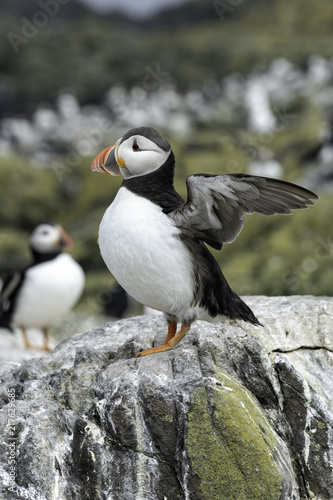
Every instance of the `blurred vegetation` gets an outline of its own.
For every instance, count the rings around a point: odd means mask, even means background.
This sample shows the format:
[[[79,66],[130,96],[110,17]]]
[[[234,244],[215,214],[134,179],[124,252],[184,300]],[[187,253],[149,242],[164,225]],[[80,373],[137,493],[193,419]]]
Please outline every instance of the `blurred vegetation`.
[[[233,72],[246,74],[255,67],[268,65],[273,58],[283,56],[303,67],[309,55],[317,53],[329,58],[333,56],[333,46],[330,42],[333,28],[332,0],[318,0],[315,5],[309,0],[244,0],[220,17],[212,2],[196,1],[166,12],[149,21],[136,23],[120,16],[97,16],[82,10],[77,17],[68,11],[76,2],[61,6],[61,12],[15,53],[6,35],[10,32],[21,33],[23,20],[8,8],[0,17],[0,30],[6,39],[0,46],[0,114],[33,112],[40,103],[54,101],[61,91],[70,90],[77,96],[81,104],[103,102],[107,89],[116,84],[130,88],[142,82],[148,67],[166,72],[178,90],[199,89],[208,82],[217,80]],[[91,173],[89,168],[92,158],[84,157],[74,169],[67,169],[61,182],[53,169],[38,167],[25,158],[15,155],[0,158],[0,276],[28,263],[30,258],[27,243],[28,232],[42,220],[61,222],[77,243],[72,252],[88,274],[85,296],[96,296],[101,288],[113,282],[100,256],[97,241],[98,227],[103,214],[118,190],[121,180]],[[332,226],[333,200],[331,195],[324,195],[314,207],[287,217],[248,216],[242,233],[232,245],[226,245],[221,252],[214,252],[232,288],[239,294],[333,294],[333,283],[327,269],[332,263]],[[175,187],[186,198],[186,175],[202,172],[217,173],[246,172],[251,156],[241,143],[258,149],[262,144],[276,153],[294,143],[316,141],[322,118],[305,99],[298,103],[296,118],[266,140],[240,127],[231,128],[218,121],[204,127],[198,126],[188,139],[201,147],[192,149],[185,138],[166,137],[172,144],[177,160]],[[284,180],[296,181],[302,174],[299,158],[292,150],[283,157]],[[26,2],[26,17],[40,8],[36,2]]]
[[[0,250],[1,254],[0,275],[29,261],[29,253],[26,245],[27,231],[43,220],[54,220],[61,223],[77,242],[72,253],[84,268],[88,276],[85,297],[98,294],[100,289],[110,285],[113,281],[100,256],[97,243],[98,227],[104,212],[116,194],[122,178],[105,176],[91,172],[89,168],[92,158],[83,158],[80,165],[66,174],[60,183],[53,169],[38,169],[22,158],[0,158],[0,183],[2,187],[2,202],[0,206],[0,219],[3,223],[0,235]],[[240,294],[265,294],[269,295],[298,294],[332,295],[333,284],[327,269],[332,262],[333,240],[330,215],[333,211],[333,197],[328,194],[321,196],[321,200],[307,210],[297,212],[290,216],[265,217],[258,215],[246,216],[244,230],[233,244],[224,246],[221,252],[213,251],[232,287]],[[183,140],[168,137],[172,143],[177,161],[175,184],[177,191],[186,198],[186,177],[192,173],[208,172],[217,173],[246,172],[249,159],[243,149],[238,146],[233,133],[206,130],[196,132],[190,139],[201,146],[195,152],[189,150]],[[269,146],[273,151],[283,144],[298,138],[300,128],[295,123],[271,137]],[[285,161],[285,180],[296,181],[301,169],[291,154]],[[257,136],[248,134],[248,140],[252,139],[260,148],[260,141]],[[218,151],[210,152],[211,144],[219,144]],[[305,115],[298,120],[306,123]],[[232,164],[232,169],[226,167]]]
[[[179,90],[200,87],[210,79],[218,79],[234,71],[244,74],[252,70],[254,65],[266,65],[275,57],[287,57],[290,61],[305,66],[308,55],[317,53],[329,58],[333,56],[333,46],[330,41],[333,28],[333,8],[331,0],[318,0],[315,5],[311,0],[244,0],[240,2],[230,2],[230,9],[223,12],[223,7],[227,2],[209,2],[197,0],[166,11],[146,22],[136,22],[118,15],[101,16],[87,12],[74,1],[59,6],[59,12],[54,18],[50,17],[46,26],[38,29],[36,35],[29,38],[26,43],[19,43],[16,55],[8,36],[9,32],[21,35],[25,25],[20,16],[16,16],[11,4],[19,1],[4,0],[0,8],[0,31],[5,39],[0,45],[0,112],[30,111],[42,101],[53,102],[61,90],[68,89],[74,92],[81,104],[102,102],[106,92],[112,85],[120,83],[128,88],[141,83],[147,74],[147,66],[155,69],[157,65],[166,73]],[[37,1],[26,0],[20,10],[25,9],[26,18],[32,22],[33,14],[41,10]],[[75,6],[78,15],[72,14]]]

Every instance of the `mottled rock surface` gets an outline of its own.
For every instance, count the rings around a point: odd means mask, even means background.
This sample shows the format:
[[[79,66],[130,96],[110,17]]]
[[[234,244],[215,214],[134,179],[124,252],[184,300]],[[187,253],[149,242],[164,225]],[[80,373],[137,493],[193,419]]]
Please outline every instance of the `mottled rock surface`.
[[[18,366],[4,363],[0,369],[0,499],[63,500],[71,499],[86,500],[276,500],[333,499],[333,365],[332,361],[333,299],[308,297],[246,298],[265,328],[256,328],[244,323],[195,323],[182,342],[171,351],[137,359],[130,358],[138,351],[162,343],[166,332],[164,318],[157,316],[139,317],[108,324],[75,336],[59,345],[51,354],[29,360]]]

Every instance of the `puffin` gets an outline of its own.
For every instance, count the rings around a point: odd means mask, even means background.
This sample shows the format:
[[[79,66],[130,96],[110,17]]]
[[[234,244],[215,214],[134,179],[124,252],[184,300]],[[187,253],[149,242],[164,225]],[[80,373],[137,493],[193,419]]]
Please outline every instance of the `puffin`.
[[[122,174],[123,180],[114,200],[107,209],[100,224],[98,239],[101,254],[109,270],[123,288],[138,301],[148,307],[164,313],[168,326],[167,334],[163,344],[137,353],[134,358],[170,350],[184,337],[195,320],[223,315],[233,319],[240,319],[258,326],[262,326],[248,305],[232,290],[208,247],[221,250],[224,243],[232,243],[243,228],[245,214],[259,213],[264,215],[289,214],[294,210],[307,208],[318,198],[316,194],[298,185],[272,178],[238,173],[215,175],[206,173],[190,175],[186,180],[187,200],[182,199],[173,186],[175,163],[175,157],[170,145],[153,127],[144,126],[129,130],[113,145],[102,150],[92,162],[90,170],[113,175]],[[177,323],[181,326],[177,332]]]
[[[117,283],[104,294],[103,301],[103,311],[105,315],[115,318],[119,319],[123,318],[130,303],[130,299],[126,291]]]
[[[37,328],[43,331],[43,350],[47,351],[51,350],[48,337],[48,328],[56,321],[73,307],[80,297],[84,287],[85,277],[83,269],[68,253],[62,251],[72,245],[72,240],[61,226],[50,223],[41,223],[33,230],[29,238],[29,245],[32,255],[32,263],[23,269],[14,273],[5,280],[0,293],[0,327],[6,328],[11,331],[15,328],[21,328],[23,335],[24,343],[27,348],[39,348],[30,344],[26,329],[31,328]]]

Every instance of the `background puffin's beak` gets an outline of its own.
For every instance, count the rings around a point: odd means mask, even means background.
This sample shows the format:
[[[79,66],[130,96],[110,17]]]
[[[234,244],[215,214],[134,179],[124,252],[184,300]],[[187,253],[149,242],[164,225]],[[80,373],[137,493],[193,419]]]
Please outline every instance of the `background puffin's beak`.
[[[91,165],[90,170],[109,174],[114,175],[119,175],[119,168],[116,161],[115,156],[115,144],[103,150],[96,156]]]
[[[69,248],[73,247],[74,243],[72,239],[68,234],[67,232],[62,229],[61,228],[61,233],[60,242],[62,247],[65,248]]]

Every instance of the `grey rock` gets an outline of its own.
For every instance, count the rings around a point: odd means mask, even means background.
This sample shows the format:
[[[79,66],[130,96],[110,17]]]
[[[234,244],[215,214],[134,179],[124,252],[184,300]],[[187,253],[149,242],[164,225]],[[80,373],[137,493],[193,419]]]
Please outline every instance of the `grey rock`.
[[[332,299],[304,297],[273,298],[259,297],[248,299],[265,328],[252,328],[242,323],[195,323],[180,344],[171,351],[135,359],[130,357],[139,351],[162,343],[166,332],[165,320],[159,316],[139,317],[108,324],[75,336],[63,342],[50,354],[24,362],[20,365],[6,364],[0,371],[0,499],[59,500],[71,499],[132,500],[300,500],[307,499],[328,500],[333,498],[333,418],[331,398],[332,364],[329,371],[333,313]]]
[[[242,326],[245,330],[258,338],[264,345],[273,360],[276,353],[282,353],[305,379],[325,400],[328,405],[333,409],[333,297],[296,296],[278,297],[262,297],[245,297],[246,302],[254,308],[259,319],[264,324],[264,328],[256,328],[243,322]]]

